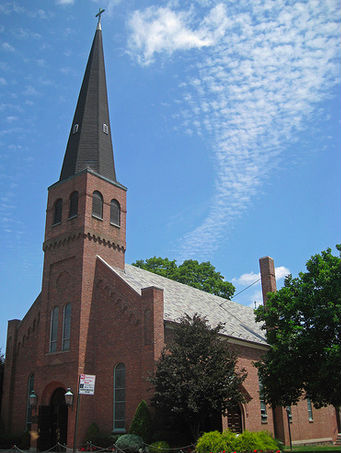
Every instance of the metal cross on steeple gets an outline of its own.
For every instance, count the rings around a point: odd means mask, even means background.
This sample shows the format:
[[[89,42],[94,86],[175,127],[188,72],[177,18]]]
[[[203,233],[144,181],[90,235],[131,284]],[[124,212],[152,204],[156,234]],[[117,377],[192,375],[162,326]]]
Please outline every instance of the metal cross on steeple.
[[[105,13],[105,9],[99,8],[99,12],[97,13],[95,17],[98,17],[97,29],[101,30],[101,15],[104,11]]]

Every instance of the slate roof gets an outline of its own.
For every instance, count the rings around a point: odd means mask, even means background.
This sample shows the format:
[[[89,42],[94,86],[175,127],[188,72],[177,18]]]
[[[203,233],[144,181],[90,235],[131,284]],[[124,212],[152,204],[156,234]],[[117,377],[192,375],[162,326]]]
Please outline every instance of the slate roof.
[[[212,327],[216,326],[220,322],[226,323],[221,333],[233,338],[263,345],[267,344],[265,339],[264,332],[261,328],[261,324],[255,322],[254,312],[252,308],[225,299],[172,280],[128,264],[125,265],[125,270],[111,267],[106,263],[109,267],[121,277],[124,281],[138,293],[141,294],[141,289],[152,286],[160,288],[164,290],[164,321],[176,322],[185,314],[191,316],[197,313],[206,318]]]
[[[86,68],[71,128],[61,173],[60,180],[66,179],[88,168],[110,180],[117,182],[115,173],[108,104],[102,37],[101,27],[97,26]]]

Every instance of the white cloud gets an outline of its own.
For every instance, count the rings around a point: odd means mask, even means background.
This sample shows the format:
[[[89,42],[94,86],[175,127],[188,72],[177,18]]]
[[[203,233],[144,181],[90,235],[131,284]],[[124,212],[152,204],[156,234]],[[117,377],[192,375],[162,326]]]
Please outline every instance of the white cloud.
[[[280,266],[275,268],[275,275],[277,280],[283,279],[286,276],[290,274],[290,270],[287,268],[283,266]]]
[[[3,50],[11,52],[14,52],[15,50],[15,49],[12,45],[7,42],[3,42],[1,46]]]
[[[62,5],[70,5],[74,4],[74,0],[57,0],[56,3]]]
[[[28,85],[25,89],[23,93],[24,95],[29,96],[35,96],[39,94],[35,87],[31,86],[33,85]]]
[[[240,277],[235,278],[231,279],[233,284],[237,284],[242,286],[246,286],[250,285],[260,279],[260,273],[259,273],[249,272],[251,273],[246,273],[241,275]],[[275,267],[275,272],[276,280],[280,280],[284,278],[286,275],[290,274],[290,270],[284,266],[277,266],[279,267]]]
[[[233,278],[232,281],[235,284],[237,284],[245,286],[249,285],[256,281],[260,278],[260,273],[256,274],[252,272],[248,273],[246,273],[237,278]]]
[[[0,78],[0,85],[7,85],[7,82],[5,78],[1,77]]]
[[[155,54],[164,52],[171,54],[178,50],[186,50],[196,48],[200,48],[214,45],[224,34],[228,24],[224,5],[220,4],[213,8],[197,28],[191,28],[190,24],[192,16],[190,11],[173,11],[168,7],[150,7],[143,11],[135,11],[130,19],[129,24],[131,35],[128,45],[131,54],[135,56],[140,64],[147,65],[153,62]]]
[[[210,258],[238,218],[242,215],[262,189],[265,179],[277,168],[290,141],[294,141],[296,132],[302,129],[306,118],[311,117],[315,111],[317,103],[329,96],[331,90],[340,80],[339,68],[340,36],[338,0],[295,2],[265,0],[229,2],[228,7],[213,0],[204,2],[196,0],[195,5],[190,11],[184,9],[181,2],[173,2],[161,8],[152,7],[141,11],[135,11],[129,22],[131,34],[128,47],[131,55],[142,65],[152,64],[159,55],[198,49],[201,54],[195,67],[191,58],[191,75],[179,83],[179,98],[174,100],[177,109],[176,119],[178,131],[181,126],[184,133],[191,131],[205,138],[212,151],[216,169],[215,192],[205,217],[199,225],[179,240],[179,259],[194,257],[201,259]],[[194,12],[205,10],[200,19]]]

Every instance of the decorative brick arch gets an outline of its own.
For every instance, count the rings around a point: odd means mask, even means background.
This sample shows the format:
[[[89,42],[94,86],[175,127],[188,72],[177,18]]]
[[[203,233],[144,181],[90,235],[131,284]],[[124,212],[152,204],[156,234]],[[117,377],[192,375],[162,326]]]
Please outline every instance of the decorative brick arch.
[[[62,383],[58,381],[52,381],[45,387],[40,398],[39,404],[41,405],[45,405],[46,406],[50,404],[50,401],[52,396],[54,392],[57,388],[64,388],[65,392],[66,390],[66,386]]]

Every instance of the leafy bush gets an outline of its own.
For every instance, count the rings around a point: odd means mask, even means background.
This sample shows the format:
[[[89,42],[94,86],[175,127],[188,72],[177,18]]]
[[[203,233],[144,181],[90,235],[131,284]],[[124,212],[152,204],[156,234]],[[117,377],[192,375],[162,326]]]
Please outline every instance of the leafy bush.
[[[255,449],[262,450],[276,450],[280,449],[280,444],[273,438],[269,432],[264,431],[260,431],[254,434],[258,435],[257,436],[257,444],[255,448]]]
[[[221,435],[224,443],[224,447],[223,450],[226,450],[231,451],[236,449],[237,440],[239,436],[237,436],[237,434],[229,430],[225,430]]]
[[[90,441],[94,443],[95,437],[96,439],[99,435],[100,431],[98,426],[96,423],[92,423],[88,428],[86,432],[85,440],[88,441]]]
[[[140,436],[146,442],[150,441],[151,434],[151,430],[152,422],[150,412],[148,407],[146,401],[142,400],[139,404],[137,408],[133,419],[129,429],[129,434],[134,434]]]
[[[157,441],[149,445],[149,449],[150,453],[168,453],[168,452],[170,448],[169,444],[165,441]]]
[[[119,437],[115,444],[118,449],[122,450],[127,453],[137,453],[140,449],[144,449],[144,444],[143,440],[140,436],[132,434],[127,434]]]
[[[226,445],[221,433],[217,431],[211,431],[213,432],[204,433],[198,440],[196,446],[196,451],[199,453],[204,453],[217,452],[225,450],[225,445]]]
[[[198,439],[196,449],[198,453],[216,453],[220,451],[230,451],[247,452],[255,450],[261,450],[266,451],[279,449],[279,444],[271,435],[271,434],[265,431],[255,432],[245,431],[239,435],[227,430],[222,433],[222,434],[216,431],[206,433]]]
[[[99,447],[106,448],[111,446],[115,443],[118,438],[118,436],[114,436],[110,433],[101,432],[97,424],[96,423],[92,423],[89,427],[86,432],[85,441]]]

